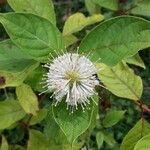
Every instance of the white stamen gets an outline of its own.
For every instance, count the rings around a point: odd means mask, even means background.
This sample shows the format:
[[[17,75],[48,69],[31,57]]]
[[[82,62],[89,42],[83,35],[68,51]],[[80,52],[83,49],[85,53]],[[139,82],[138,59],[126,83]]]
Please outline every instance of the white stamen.
[[[77,108],[78,104],[80,104],[84,112],[84,107],[86,107],[86,104],[90,104],[89,99],[90,98],[95,94],[95,86],[100,84],[99,83],[99,82],[95,75],[97,74],[96,68],[94,64],[86,57],[78,54],[72,53],[66,53],[54,59],[52,63],[49,63],[43,66],[49,69],[48,73],[43,77],[47,77],[46,81],[46,85],[49,91],[53,91],[52,95],[56,101],[55,105],[63,99],[66,99],[64,100],[67,104],[67,108],[68,110],[69,106],[73,109],[70,110],[73,111],[79,109]]]

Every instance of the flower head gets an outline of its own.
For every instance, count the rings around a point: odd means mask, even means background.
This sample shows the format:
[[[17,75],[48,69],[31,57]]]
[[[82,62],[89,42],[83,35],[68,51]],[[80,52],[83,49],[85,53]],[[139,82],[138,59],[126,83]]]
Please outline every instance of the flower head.
[[[99,84],[99,82],[95,75],[96,73],[96,69],[94,65],[89,59],[84,56],[80,56],[79,54],[71,53],[67,53],[54,59],[52,62],[45,65],[49,70],[49,71],[46,76],[46,83],[47,87],[49,90],[54,92],[53,95],[56,101],[56,104],[61,101],[65,98],[65,100],[67,104],[67,106],[76,107],[76,110],[79,103],[83,108],[86,103],[89,103],[89,98],[94,95],[95,91],[95,86]]]

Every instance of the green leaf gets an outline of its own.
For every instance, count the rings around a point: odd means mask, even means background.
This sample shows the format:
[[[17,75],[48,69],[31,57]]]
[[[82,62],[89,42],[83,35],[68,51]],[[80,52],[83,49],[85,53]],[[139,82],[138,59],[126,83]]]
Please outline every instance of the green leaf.
[[[150,134],[147,135],[143,137],[143,138],[138,141],[134,148],[134,150],[148,150],[150,147]]]
[[[97,132],[96,135],[96,140],[98,148],[99,150],[103,144],[104,138],[104,137],[102,132]]]
[[[131,8],[131,13],[137,15],[141,15],[150,17],[150,1],[148,0],[135,0],[135,3],[132,9]]]
[[[33,90],[36,91],[43,92],[44,88],[43,87],[44,84],[40,84],[42,81],[43,75],[47,73],[45,69],[46,68],[43,68],[40,64],[40,66],[35,69],[35,70],[30,73],[24,82],[32,87]]]
[[[25,113],[21,107],[18,101],[14,100],[5,100],[7,101],[0,102],[0,121],[1,119],[0,124],[0,129],[4,129],[7,128],[14,123],[21,119],[25,116]]]
[[[109,146],[113,147],[116,143],[116,142],[112,134],[105,131],[103,131],[104,140]]]
[[[23,52],[9,40],[5,40],[5,41],[0,42],[0,70],[8,71],[9,72],[18,72],[22,71],[27,67],[31,66],[31,65],[35,64],[36,61],[29,59],[29,56],[25,53]]]
[[[77,144],[77,142],[71,145],[70,144],[67,140],[66,136],[64,134],[58,125],[55,121],[52,114],[52,107],[48,108],[48,113],[46,118],[45,119],[45,123],[46,123],[44,128],[44,132],[46,136],[49,140],[50,144],[50,150],[78,150],[82,147],[83,143],[79,142]]]
[[[36,63],[30,66],[27,66],[25,69],[20,72],[14,73],[7,72],[5,71],[1,71],[0,69],[0,90],[1,88],[10,87],[14,87],[19,86],[34,69],[38,67],[39,63]]]
[[[148,135],[150,132],[150,124],[145,120],[144,119],[142,123],[142,119],[140,120],[136,123],[136,124],[128,133],[123,140],[122,144],[121,145],[120,150],[133,150],[135,145],[136,145],[136,144],[142,137],[143,136]]]
[[[71,114],[71,112],[68,112],[70,111],[65,108],[67,107],[62,101],[57,107],[53,106],[53,113],[55,120],[62,130],[66,136],[68,140],[70,143],[74,143],[77,138],[83,133],[87,130],[91,123],[91,120],[92,118],[95,105],[91,102],[89,109],[87,108],[84,113],[82,109],[80,106],[78,110]]]
[[[10,37],[13,42],[25,52],[29,55],[34,59],[40,61],[45,61],[49,58],[49,54],[52,53],[56,55],[53,50],[60,51],[64,48],[61,34],[60,33],[56,27],[47,20],[38,16],[32,14],[22,13],[8,13],[6,14],[0,14],[0,21],[3,25]]]
[[[96,14],[98,14],[100,12],[100,8],[96,3],[95,5],[94,0],[85,0],[85,5],[88,11],[91,15]]]
[[[102,7],[113,10],[118,10],[118,0],[93,0],[93,2],[94,2]]]
[[[139,76],[135,75],[133,70],[128,67],[125,63],[119,63],[119,64],[113,67],[110,67],[103,64],[98,64],[99,67],[97,67],[103,69],[99,71],[98,75],[100,79],[109,91],[110,91],[117,96],[130,99],[133,100],[140,100],[141,95],[143,90],[142,80]]]
[[[30,125],[34,125],[41,122],[46,116],[47,114],[47,109],[43,109],[39,110],[39,111],[36,116],[32,116],[31,120],[30,121]]]
[[[38,99],[37,97],[29,85],[25,84],[23,84],[17,87],[16,88],[16,94],[20,104],[22,106],[26,113],[33,114],[33,115],[37,115],[37,111],[39,110],[38,105]]]
[[[31,129],[29,132],[29,138],[28,145],[27,149],[30,150],[49,150],[49,146],[48,141],[45,136],[44,134],[39,131]]]
[[[143,61],[139,55],[138,52],[137,54],[131,57],[127,58],[124,59],[124,61],[130,64],[131,64],[141,67],[145,69],[146,67]]]
[[[33,0],[8,0],[9,5],[17,12],[24,12],[31,13],[37,15],[38,15],[47,19],[53,23],[54,25],[56,24],[56,20],[55,16],[54,7],[52,1],[53,0],[35,0],[37,1]]]
[[[77,37],[72,34],[70,35],[68,35],[64,36],[64,39],[65,47],[67,47],[77,42],[78,41]]]
[[[94,23],[102,21],[104,18],[104,16],[99,14],[97,16],[96,14],[89,17],[85,17],[82,13],[76,13],[72,15],[67,19],[67,21],[65,23],[63,30],[63,35],[69,35],[73,33],[77,32],[81,30],[85,27],[89,25],[94,24]]]
[[[126,111],[109,110],[111,111],[108,111],[103,121],[103,126],[106,128],[110,127],[116,124],[117,123],[122,119],[125,112]]]
[[[138,52],[140,50],[146,48],[150,46],[150,22],[143,19],[129,16],[124,16],[120,17],[117,17],[106,21],[102,23],[92,30],[82,41],[79,47],[79,51],[81,52],[88,53],[91,51],[91,59],[95,61],[99,59],[100,58],[102,62],[106,64],[111,66],[115,65],[123,59],[132,56]]]
[[[0,150],[9,150],[8,142],[7,141],[4,136],[2,136],[2,140]]]

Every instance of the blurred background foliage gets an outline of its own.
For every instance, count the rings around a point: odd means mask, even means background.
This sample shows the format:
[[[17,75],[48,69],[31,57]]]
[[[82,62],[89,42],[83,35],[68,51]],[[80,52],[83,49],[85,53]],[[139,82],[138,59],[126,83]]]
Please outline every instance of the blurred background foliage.
[[[96,126],[93,130],[88,133],[84,133],[83,137],[87,137],[88,140],[82,141],[82,137],[79,140],[79,147],[88,148],[92,150],[96,150],[100,148],[100,146],[102,150],[108,150],[112,149],[115,150],[119,150],[120,145],[123,139],[128,132],[135,124],[141,117],[143,117],[150,121],[150,114],[147,112],[142,113],[139,107],[129,100],[120,98],[101,88],[101,99],[98,106],[99,116],[97,115]],[[142,0],[120,0],[117,2],[117,6],[114,5],[107,7],[107,2],[103,1],[102,5],[96,4],[88,4],[93,2],[91,1],[85,0],[53,0],[54,4],[58,27],[62,32],[64,23],[69,16],[77,12],[82,12],[86,17],[94,13],[100,13],[105,16],[105,20],[116,16],[125,15],[132,15],[141,17],[150,20],[150,6],[142,5],[143,9],[137,9],[138,5],[140,5],[136,3],[142,3]],[[12,145],[12,150],[23,150],[22,146],[26,145],[28,137],[27,131],[28,129],[27,124],[29,115],[24,121],[20,123],[17,127],[15,123],[9,130],[4,130],[3,133],[7,138],[8,142]],[[130,65],[135,71],[138,75],[142,77],[144,90],[143,89],[142,101],[150,106],[150,50],[148,49],[139,52],[140,55],[146,67],[146,69],[141,68],[133,65]],[[49,114],[46,118],[48,121],[48,123],[44,121],[34,126],[34,120],[33,123],[33,128],[37,129],[42,131],[44,126],[46,126],[44,133],[45,132],[47,136],[51,130],[55,135],[51,135],[53,139],[58,133],[57,128],[55,132],[49,127],[53,124],[55,127],[56,125],[52,119]],[[109,125],[105,124],[105,116],[111,111],[116,111],[120,111],[120,115],[116,121]],[[85,28],[81,31],[75,34],[78,38],[78,42],[68,48],[74,49],[85,35],[87,33],[95,26],[95,24]],[[8,97],[14,97],[14,88],[8,88],[4,90],[0,90],[0,99],[3,100]],[[13,10],[8,5],[6,0],[0,0],[0,12],[9,12]],[[8,36],[1,24],[0,27],[0,40],[8,39]],[[49,103],[45,100],[48,99],[48,95],[43,96],[41,101],[39,105],[48,107]],[[54,139],[56,140],[51,142],[61,146],[62,141],[59,139]],[[67,147],[55,147],[52,149],[69,149],[68,145]],[[32,85],[32,77],[25,82],[30,82]],[[67,140],[63,138],[64,142]],[[86,136],[88,134],[91,136]]]

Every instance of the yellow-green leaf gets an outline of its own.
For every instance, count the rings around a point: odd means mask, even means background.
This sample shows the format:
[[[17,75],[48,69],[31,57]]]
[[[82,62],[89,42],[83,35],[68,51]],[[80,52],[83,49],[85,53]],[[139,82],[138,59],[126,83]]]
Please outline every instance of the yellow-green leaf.
[[[63,30],[63,35],[69,35],[73,33],[77,32],[81,30],[85,27],[89,25],[94,24],[94,23],[102,21],[104,18],[104,16],[100,14],[96,14],[89,17],[85,17],[82,13],[78,13],[71,15],[67,20],[65,23]]]
[[[38,103],[38,99],[37,97],[29,85],[25,84],[23,84],[21,85],[17,87],[16,86],[16,91],[17,97],[19,101],[20,104],[25,111],[27,113],[31,114],[36,115],[38,110],[39,110]]]
[[[31,65],[29,65],[24,68],[26,69],[21,70],[23,71],[12,73],[14,72],[9,72],[0,70],[0,90],[1,88],[10,87],[14,87],[19,86],[34,69],[38,67],[39,63],[34,63]]]
[[[120,150],[133,150],[135,145],[136,145],[136,144],[142,137],[143,136],[148,135],[150,132],[150,124],[145,120],[141,120],[143,119],[139,120],[136,124],[127,134],[124,138],[120,148]]]
[[[21,119],[25,116],[25,113],[21,107],[18,101],[14,100],[5,100],[7,101],[0,102],[0,129],[4,129],[7,128],[14,123]]]
[[[150,132],[149,134],[145,136],[137,142],[137,143],[134,148],[134,150],[146,150],[150,149]]]
[[[98,68],[102,68],[102,70],[100,70],[98,74],[100,79],[102,82],[107,88],[110,91],[114,94],[120,97],[127,98],[133,100],[139,100],[141,96],[143,89],[142,81],[140,77],[135,74],[133,70],[128,67],[125,63],[119,63],[119,64],[113,67],[110,67],[103,64],[97,64]]]

